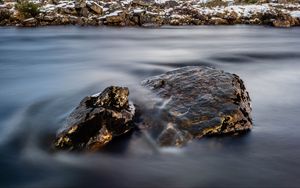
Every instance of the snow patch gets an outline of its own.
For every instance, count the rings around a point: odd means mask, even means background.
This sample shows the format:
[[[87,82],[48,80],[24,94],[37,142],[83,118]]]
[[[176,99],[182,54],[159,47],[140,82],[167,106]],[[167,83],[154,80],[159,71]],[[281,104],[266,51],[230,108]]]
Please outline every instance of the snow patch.
[[[290,12],[290,15],[295,18],[300,18],[300,11],[294,11]]]
[[[92,97],[98,97],[101,93],[100,92],[92,95],[90,96]]]
[[[125,5],[131,4],[130,3],[134,0],[122,0],[121,2]]]
[[[118,10],[116,11],[111,13],[107,15],[106,16],[106,17],[113,16],[118,16],[120,12],[121,13],[124,11],[120,10]]]
[[[163,4],[167,1],[170,1],[168,0],[155,0],[155,3],[159,4]]]
[[[134,13],[138,14],[141,13],[145,12],[145,10],[138,8],[136,9],[134,9],[133,12]]]

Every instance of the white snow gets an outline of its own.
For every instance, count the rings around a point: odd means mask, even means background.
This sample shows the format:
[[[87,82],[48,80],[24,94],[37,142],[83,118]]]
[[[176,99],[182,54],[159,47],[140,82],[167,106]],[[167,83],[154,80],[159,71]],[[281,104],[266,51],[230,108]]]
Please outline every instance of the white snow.
[[[162,4],[166,2],[167,1],[169,0],[155,0],[155,3],[160,4]]]
[[[64,2],[62,3],[61,3],[55,6],[58,7],[59,7],[63,8],[68,5],[66,4],[68,3]]]
[[[184,18],[184,16],[176,14],[174,14],[170,16],[171,18],[175,19],[179,19]]]
[[[56,7],[54,4],[48,4],[44,6],[41,8],[42,13],[43,12],[47,12],[54,11]]]
[[[233,11],[239,14],[241,16],[250,18],[253,14],[260,13],[264,13],[271,9],[266,5],[244,5],[242,6],[235,5],[231,6],[225,7],[224,11]]]
[[[211,0],[200,0],[197,2],[202,3],[206,3],[210,1],[213,1]]]
[[[250,17],[254,14],[260,13],[264,13],[268,11],[270,11],[270,7],[266,4],[262,5],[233,5],[225,7],[212,7],[214,8],[200,7],[196,8],[199,12],[200,13],[206,15],[216,15],[220,13],[222,14],[228,12],[235,12],[239,15],[237,16],[248,17],[248,18]]]
[[[147,14],[152,15],[159,15],[159,14],[154,12],[148,11],[146,11]]]
[[[26,22],[29,22],[35,20],[35,18],[29,18],[25,20],[22,21]]]
[[[109,8],[103,8],[103,12],[105,12],[109,10]]]
[[[92,5],[92,4],[97,2],[92,1],[86,1],[87,6],[88,5]]]
[[[56,5],[56,7],[65,8],[75,8],[75,3],[73,2],[64,1],[60,1],[58,5]]]
[[[140,13],[145,12],[145,10],[138,8],[136,9],[135,10],[134,8],[133,13],[139,14]]]
[[[113,16],[118,16],[120,12],[121,13],[124,11],[120,10],[118,10],[116,11],[111,13],[107,15],[106,16],[106,17]]]
[[[290,15],[295,18],[300,18],[300,11],[294,11],[290,12]]]
[[[121,2],[126,5],[130,4],[133,0],[122,0]]]
[[[100,94],[100,92],[92,95],[90,96],[92,97],[98,97]],[[76,18],[77,18],[77,17],[76,16]]]
[[[40,1],[38,0],[31,0],[29,1],[36,4],[40,3]]]

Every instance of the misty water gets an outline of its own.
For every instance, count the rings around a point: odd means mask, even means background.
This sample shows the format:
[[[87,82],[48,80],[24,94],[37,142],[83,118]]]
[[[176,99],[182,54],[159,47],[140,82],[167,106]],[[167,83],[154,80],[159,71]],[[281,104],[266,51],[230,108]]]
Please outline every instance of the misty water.
[[[280,187],[296,187],[300,185],[300,99],[300,28],[282,29],[257,26],[203,26],[199,27],[166,27],[158,29],[134,28],[50,27],[21,29],[17,28],[0,28],[0,183],[0,187],[151,187]],[[252,99],[254,127],[252,131],[242,136],[211,137],[192,141],[184,148],[159,148],[152,144],[147,136],[133,134],[130,139],[118,141],[101,152],[92,154],[64,153],[53,153],[48,150],[56,132],[63,124],[66,117],[78,104],[83,97],[102,91],[106,86],[117,85],[129,87],[131,101],[144,101],[143,89],[138,85],[146,77],[159,74],[181,66],[202,65],[213,67],[237,74],[243,79]]]

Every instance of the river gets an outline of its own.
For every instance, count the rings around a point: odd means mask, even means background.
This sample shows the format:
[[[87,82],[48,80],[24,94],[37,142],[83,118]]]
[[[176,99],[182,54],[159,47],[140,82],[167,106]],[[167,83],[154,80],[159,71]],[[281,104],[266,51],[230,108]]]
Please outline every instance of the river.
[[[0,187],[296,187],[300,185],[300,116],[300,28],[280,29],[261,26],[243,26],[162,27],[158,29],[136,28],[81,27],[0,28],[0,183]],[[250,133],[240,136],[212,137],[193,141],[182,149],[168,148],[161,149],[151,146],[134,134],[132,139],[114,145],[102,152],[91,154],[65,153],[53,153],[48,150],[54,134],[62,125],[67,116],[78,104],[83,97],[103,90],[107,85],[129,86],[131,100],[144,100],[139,83],[146,77],[159,74],[172,69],[190,65],[206,65],[237,74],[243,79],[252,99],[254,127]]]

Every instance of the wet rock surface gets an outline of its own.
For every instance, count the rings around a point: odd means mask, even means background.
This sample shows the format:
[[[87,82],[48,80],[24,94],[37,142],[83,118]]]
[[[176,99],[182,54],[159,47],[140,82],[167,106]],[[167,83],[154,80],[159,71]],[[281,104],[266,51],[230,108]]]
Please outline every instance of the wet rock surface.
[[[57,136],[53,144],[54,149],[59,150],[65,150],[72,151],[70,150],[80,151],[84,150],[91,151],[95,151],[100,149],[113,139],[115,137],[124,134],[133,128],[133,118],[135,114],[134,106],[128,102],[129,89],[125,87],[120,87],[112,86],[107,88],[100,94],[86,97],[81,101],[79,105],[70,115],[67,120],[67,125]]]
[[[164,74],[149,78],[143,81],[141,84],[153,92],[161,99],[154,103],[152,114],[156,114],[156,118],[145,117],[144,124],[148,124],[148,130],[155,129],[156,141],[161,146],[179,146],[183,145],[192,138],[200,138],[204,136],[230,134],[244,132],[252,128],[252,123],[250,101],[249,95],[242,80],[237,75],[207,67],[184,67]],[[160,119],[159,123],[156,119]]]
[[[125,87],[112,86],[105,89],[102,93],[86,97],[81,101],[79,105],[70,115],[67,120],[67,126],[58,134],[54,144],[55,150],[95,151],[100,149],[108,143],[115,137],[125,134],[134,127],[138,128],[142,131],[148,131],[159,146],[182,146],[194,138],[200,138],[204,136],[215,135],[236,134],[248,131],[252,128],[251,108],[249,95],[242,80],[236,75],[212,68],[200,66],[192,66],[178,69],[156,76],[144,80],[141,85],[151,92],[150,96],[145,96],[150,103],[145,103],[138,105],[136,110],[134,105],[128,102],[129,89]]]

